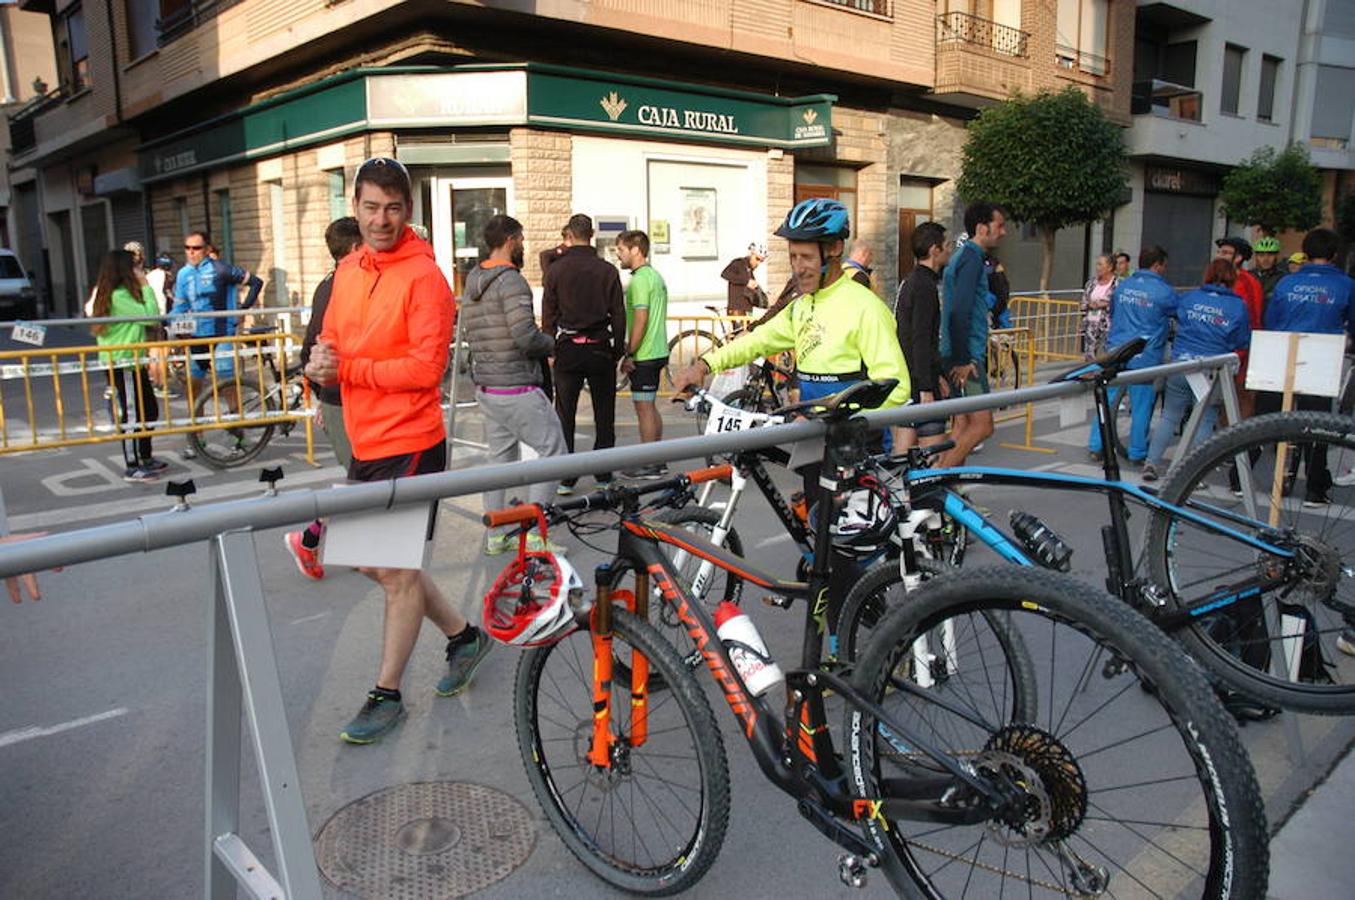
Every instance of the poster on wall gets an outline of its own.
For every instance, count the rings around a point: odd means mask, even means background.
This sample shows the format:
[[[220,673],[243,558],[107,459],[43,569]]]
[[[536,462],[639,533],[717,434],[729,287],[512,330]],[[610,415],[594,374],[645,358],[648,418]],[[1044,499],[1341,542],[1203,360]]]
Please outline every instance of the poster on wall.
[[[667,254],[671,252],[670,237],[670,226],[668,220],[651,220],[650,225],[650,236],[652,252],[656,254]]]
[[[716,259],[718,255],[717,232],[717,192],[715,188],[682,187],[681,191],[683,200],[683,214],[682,255],[684,259]]]

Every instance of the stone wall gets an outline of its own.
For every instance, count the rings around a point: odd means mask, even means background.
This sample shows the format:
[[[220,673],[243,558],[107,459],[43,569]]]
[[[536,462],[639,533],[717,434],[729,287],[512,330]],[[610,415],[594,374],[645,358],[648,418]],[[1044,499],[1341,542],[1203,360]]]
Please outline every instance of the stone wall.
[[[538,256],[540,252],[559,243],[561,229],[572,213],[572,136],[566,133],[550,132],[524,128],[515,128],[510,131],[510,143],[516,217],[522,222],[527,249],[523,273],[531,285],[540,286],[542,277]]]

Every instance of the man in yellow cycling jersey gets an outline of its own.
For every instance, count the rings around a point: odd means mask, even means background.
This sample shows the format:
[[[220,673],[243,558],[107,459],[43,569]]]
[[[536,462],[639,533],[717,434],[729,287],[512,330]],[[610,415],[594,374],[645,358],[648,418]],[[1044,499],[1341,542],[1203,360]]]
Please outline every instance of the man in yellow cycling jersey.
[[[750,333],[708,353],[673,378],[678,391],[701,385],[707,375],[749,363],[756,358],[794,349],[802,399],[815,399],[833,394],[860,380],[894,378],[899,383],[882,406],[891,407],[908,402],[911,388],[908,370],[896,334],[896,325],[885,303],[876,295],[844,273],[841,256],[851,228],[846,208],[836,200],[815,197],[797,204],[775,234],[788,240],[791,267],[801,295],[782,313]]]

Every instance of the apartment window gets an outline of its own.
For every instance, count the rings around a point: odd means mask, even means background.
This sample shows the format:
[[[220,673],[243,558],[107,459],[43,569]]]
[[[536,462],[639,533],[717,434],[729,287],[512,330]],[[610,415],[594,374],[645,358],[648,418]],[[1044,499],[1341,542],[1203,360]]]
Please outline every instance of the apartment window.
[[[1056,63],[1064,68],[1075,69],[1098,76],[1107,74],[1106,39],[1108,24],[1108,0],[1058,0],[1056,26]]]
[[[1312,115],[1311,142],[1313,146],[1330,149],[1344,149],[1348,147],[1352,133],[1352,116],[1355,111],[1348,99],[1355,94],[1355,69],[1329,65],[1319,65],[1318,68]]]
[[[888,17],[892,15],[891,9],[892,3],[888,0],[823,0],[823,2],[881,16]]]
[[[857,214],[857,174],[855,169],[843,167],[807,164],[796,164],[794,175],[794,201],[798,203],[808,198],[821,197],[835,199],[843,203],[848,209],[850,221],[859,225]]]
[[[345,178],[343,169],[327,170],[329,207],[331,221],[351,214],[345,189]]]
[[[1225,45],[1221,110],[1227,114],[1237,115],[1239,111],[1242,75],[1247,52],[1246,48],[1230,44]]]
[[[126,23],[129,61],[139,59],[155,49],[157,40],[157,21],[160,16],[161,0],[125,0]]]
[[[215,198],[219,223],[214,239],[215,244],[223,260],[234,261],[233,232],[231,204],[229,190],[215,190]]]
[[[72,94],[91,87],[91,78],[88,43],[82,6],[76,5],[63,13],[59,19],[56,28],[55,41],[59,73],[64,87]]]
[[[1263,54],[1262,61],[1257,110],[1257,116],[1258,120],[1269,122],[1273,121],[1275,92],[1280,67],[1282,59]]]

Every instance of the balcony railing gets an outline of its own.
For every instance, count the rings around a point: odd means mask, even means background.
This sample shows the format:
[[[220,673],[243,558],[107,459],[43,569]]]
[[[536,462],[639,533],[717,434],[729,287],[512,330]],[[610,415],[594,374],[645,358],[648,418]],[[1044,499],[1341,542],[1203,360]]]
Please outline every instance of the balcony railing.
[[[1056,45],[1056,63],[1062,68],[1079,70],[1085,73],[1097,76],[1104,76],[1109,73],[1108,58],[1065,45]]]
[[[892,17],[892,0],[818,0],[824,3],[884,17]]]
[[[1192,88],[1157,79],[1135,82],[1132,87],[1131,113],[1135,115],[1147,115],[1187,121],[1200,122],[1203,105],[1202,93]]]
[[[37,143],[35,125],[37,115],[60,102],[65,96],[65,88],[57,87],[47,93],[35,98],[9,115],[10,148],[12,153],[21,154],[36,147]]]
[[[194,0],[168,16],[157,21],[157,46],[163,47],[183,35],[215,17],[222,12],[237,4],[241,0]]]
[[[965,13],[950,12],[939,15],[937,19],[937,45],[963,44],[985,48],[1001,55],[1024,58],[1028,56],[1029,33],[986,19]]]

